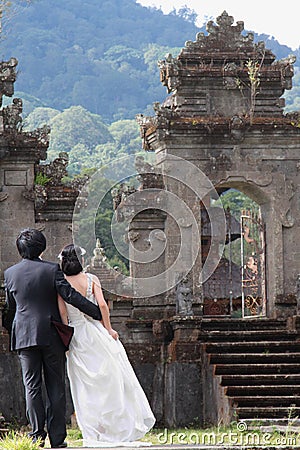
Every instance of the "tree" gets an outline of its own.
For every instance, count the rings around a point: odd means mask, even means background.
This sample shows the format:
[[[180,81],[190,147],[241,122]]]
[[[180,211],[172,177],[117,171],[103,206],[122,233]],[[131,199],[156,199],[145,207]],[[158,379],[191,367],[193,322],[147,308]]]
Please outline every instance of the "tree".
[[[44,125],[45,123],[46,125],[50,124],[52,119],[56,116],[62,112],[52,108],[41,107],[37,107],[26,117],[23,123],[24,130],[27,131],[31,131]]]
[[[50,158],[55,156],[62,151],[70,152],[73,148],[79,144],[84,145],[87,150],[88,154],[92,154],[94,147],[98,144],[113,141],[113,139],[107,127],[103,122],[101,116],[91,113],[80,106],[72,106],[50,120],[51,131],[49,153]]]
[[[234,216],[239,222],[242,210],[249,210],[254,212],[258,212],[259,206],[258,204],[242,192],[235,189],[230,189],[224,193],[220,196],[220,200],[224,209],[227,210],[228,208],[233,216]]]
[[[125,62],[132,66],[133,66],[137,69],[144,69],[143,64],[143,53],[140,51],[134,48],[127,47],[123,45],[117,45],[109,48],[104,54],[104,59],[109,62],[111,66],[115,69],[120,69]]]
[[[126,154],[131,154],[135,153],[141,149],[141,139],[140,134],[139,127],[136,120],[121,120],[114,122],[108,127],[109,131],[113,137],[114,141],[117,146],[119,151]]]
[[[205,31],[205,27],[198,28],[194,22],[194,12],[185,5],[178,11],[165,15],[160,9],[143,7],[134,0],[85,0],[84,4],[81,0],[42,0],[34,1],[18,0],[12,1],[2,0],[7,7],[11,2],[10,12],[17,4],[18,14],[13,15],[14,20],[9,23],[11,27],[1,49],[2,57],[8,59],[13,55],[19,62],[16,89],[41,100],[36,106],[45,106],[61,111],[75,105],[80,105],[92,113],[101,115],[105,123],[126,119],[133,119],[136,114],[154,113],[150,106],[156,101],[164,101],[166,90],[160,82],[157,60],[164,58],[167,52],[177,56],[187,39],[194,39],[199,31]],[[268,47],[279,57],[286,57],[292,50],[285,46],[280,46],[277,41],[262,35]],[[255,35],[255,40],[262,40],[261,36]],[[300,60],[298,51],[297,66]]]
[[[88,254],[92,255],[95,244],[95,238],[100,238],[101,246],[105,249],[105,254],[108,259],[108,263],[113,267],[117,265],[122,269],[126,271],[128,267],[128,262],[126,258],[119,254],[113,241],[112,234],[112,220],[114,213],[111,192],[114,182],[113,180],[108,180],[101,171],[97,171],[97,176],[91,179],[89,186],[89,201],[94,205],[99,205],[95,217],[94,210],[89,209],[89,207],[80,209],[80,215],[76,217],[76,221],[77,235],[80,240],[79,245],[83,245]],[[113,226],[119,226],[119,223]]]
[[[193,23],[191,24],[195,24],[197,19],[197,14],[194,10],[190,8],[186,5],[182,7],[177,11],[177,15],[187,21]]]

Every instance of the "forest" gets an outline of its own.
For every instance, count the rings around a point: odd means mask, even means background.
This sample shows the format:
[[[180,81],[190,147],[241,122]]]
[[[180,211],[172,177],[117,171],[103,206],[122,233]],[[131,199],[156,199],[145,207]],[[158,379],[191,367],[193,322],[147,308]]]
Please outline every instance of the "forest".
[[[166,15],[160,9],[143,7],[134,0],[55,0],[17,0],[13,2],[1,2],[5,4],[14,5],[3,11],[1,42],[2,59],[17,58],[19,62],[17,79],[15,85],[15,96],[23,99],[24,129],[33,129],[47,122],[51,127],[49,158],[53,159],[60,151],[67,151],[70,156],[70,174],[79,173],[82,169],[98,166],[119,155],[130,154],[141,149],[141,142],[135,118],[136,114],[154,115],[152,103],[164,100],[167,94],[159,79],[158,61],[171,52],[175,57],[188,40],[194,40],[198,31],[205,32],[205,27],[199,28],[195,25],[197,16],[195,12],[185,6]],[[285,93],[287,111],[300,109],[300,48],[294,53],[289,47],[282,45],[271,36],[254,33],[255,41],[264,41],[278,59],[285,57],[292,53],[297,56],[292,90]],[[236,22],[244,17],[235,17]]]
[[[24,99],[24,114],[26,115],[36,107],[46,107],[61,111],[79,105],[92,113],[100,115],[105,123],[126,119],[134,119],[135,115],[141,113],[152,113],[152,103],[165,99],[166,91],[160,82],[157,61],[164,58],[167,53],[177,55],[187,40],[195,40],[198,31],[205,31],[205,27],[199,28],[195,25],[196,14],[187,7],[166,15],[159,9],[144,7],[132,0],[42,0],[15,0],[15,10],[3,24],[1,44],[1,55],[4,60],[13,56],[19,60],[18,77],[15,84],[16,94]],[[254,29],[245,31],[254,31],[255,41],[265,41],[266,47],[271,49],[278,59],[285,57],[292,52],[297,56],[296,66],[299,70],[300,58],[300,49],[294,52],[289,47],[282,45],[272,37],[256,34]],[[292,105],[295,101],[289,95],[287,104]],[[299,87],[299,79],[294,79],[294,85]],[[243,20],[243,17],[235,17],[234,20]]]

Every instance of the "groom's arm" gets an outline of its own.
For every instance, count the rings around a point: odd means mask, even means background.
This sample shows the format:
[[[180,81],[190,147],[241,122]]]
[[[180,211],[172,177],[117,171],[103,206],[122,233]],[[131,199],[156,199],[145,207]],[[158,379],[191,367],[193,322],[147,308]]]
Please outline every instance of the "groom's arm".
[[[60,268],[56,274],[56,280],[55,278],[56,287],[57,291],[63,299],[63,300],[79,309],[79,310],[97,320],[101,320],[102,316],[99,307],[93,303],[88,300],[72,287],[69,282],[65,278],[63,273]]]
[[[16,309],[16,304],[15,299],[13,295],[10,291],[7,285],[6,279],[5,278],[4,282],[6,298],[4,309],[3,311],[2,324],[7,330],[10,334],[11,333],[12,325],[15,315]]]

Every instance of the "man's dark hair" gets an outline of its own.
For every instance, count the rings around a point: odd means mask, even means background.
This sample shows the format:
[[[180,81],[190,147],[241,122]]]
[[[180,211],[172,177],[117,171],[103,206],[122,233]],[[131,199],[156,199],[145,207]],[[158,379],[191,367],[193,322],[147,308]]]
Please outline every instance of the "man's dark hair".
[[[38,258],[41,254],[46,248],[46,239],[42,232],[35,229],[29,228],[22,230],[17,238],[16,243],[18,251],[20,255],[23,259],[33,259]]]

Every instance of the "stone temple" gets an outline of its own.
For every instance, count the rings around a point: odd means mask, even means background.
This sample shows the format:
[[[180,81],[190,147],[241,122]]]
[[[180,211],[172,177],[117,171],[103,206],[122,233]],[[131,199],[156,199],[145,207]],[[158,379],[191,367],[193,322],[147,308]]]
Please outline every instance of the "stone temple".
[[[300,309],[300,210],[299,189],[300,113],[284,113],[284,90],[292,88],[294,56],[280,60],[261,42],[255,43],[251,33],[245,34],[243,21],[236,22],[225,10],[215,22],[207,22],[207,34],[199,33],[194,41],[187,41],[178,56],[167,55],[165,60],[159,62],[160,78],[167,91],[165,102],[155,104],[153,117],[138,116],[145,157],[137,157],[136,163],[140,184],[138,188],[123,185],[113,193],[117,220],[125,225],[130,257],[130,278],[111,270],[106,263],[100,241],[96,245],[90,267],[101,279],[107,299],[112,305],[112,319],[121,334],[125,347],[150,401],[159,425],[167,427],[229,423],[233,420],[283,420],[300,413],[300,323],[298,318]],[[23,133],[20,116],[22,101],[14,98],[12,105],[1,109],[0,186],[1,272],[16,261],[15,237],[21,225],[38,227],[47,235],[49,252],[45,257],[55,260],[60,248],[72,238],[71,230],[72,214],[83,183],[64,185],[62,179],[66,171],[67,155],[63,154],[50,164],[40,164],[46,158],[48,129]],[[0,371],[1,375],[0,409],[7,419],[24,417],[21,384],[16,356],[8,352],[8,335],[1,329]],[[241,211],[239,220],[228,210],[223,210],[220,198],[231,190],[246,195],[255,207]],[[2,63],[1,95],[13,95],[16,60]],[[44,175],[51,173],[51,183],[46,186],[35,181],[38,173]],[[146,161],[150,151],[154,156],[154,164]],[[16,383],[12,388],[10,380],[13,375]]]

